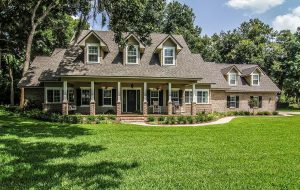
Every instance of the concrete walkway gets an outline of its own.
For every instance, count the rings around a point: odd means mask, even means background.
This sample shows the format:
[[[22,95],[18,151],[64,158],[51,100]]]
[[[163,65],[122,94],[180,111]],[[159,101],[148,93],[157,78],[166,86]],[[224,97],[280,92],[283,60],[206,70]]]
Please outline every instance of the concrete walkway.
[[[157,126],[170,127],[187,126],[206,126],[213,125],[224,124],[229,123],[232,119],[236,118],[235,116],[231,116],[229,117],[225,117],[215,121],[207,123],[193,124],[186,124],[170,125],[164,125],[166,124],[158,125],[154,125],[143,122],[131,122],[127,124],[130,124],[145,126]]]
[[[279,115],[286,116],[300,115],[300,112],[289,112],[281,111],[280,110]]]

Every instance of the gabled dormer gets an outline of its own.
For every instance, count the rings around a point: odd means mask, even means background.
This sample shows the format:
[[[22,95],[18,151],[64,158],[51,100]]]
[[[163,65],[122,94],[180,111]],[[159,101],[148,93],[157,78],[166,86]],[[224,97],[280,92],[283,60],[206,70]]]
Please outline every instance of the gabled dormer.
[[[246,81],[252,86],[260,86],[261,80],[261,76],[265,74],[260,67],[256,66],[243,70],[243,75]]]
[[[221,71],[225,78],[227,79],[229,86],[237,86],[238,84],[238,78],[241,74],[241,71],[234,65],[227,67],[223,69],[221,70],[223,71]]]
[[[157,47],[156,49],[156,53],[158,53],[161,66],[175,66],[176,64],[176,59],[178,54],[182,49],[183,48],[181,44],[171,35],[168,35]]]
[[[125,39],[126,44],[125,47],[120,47],[120,52],[123,52],[123,64],[129,65],[133,65],[140,64],[141,54],[144,53],[145,49],[145,45],[134,35],[133,34],[129,34]]]
[[[102,61],[105,54],[109,52],[108,46],[101,38],[97,33],[92,30],[89,33],[79,41],[78,44],[84,51],[84,63],[87,64],[100,64]]]

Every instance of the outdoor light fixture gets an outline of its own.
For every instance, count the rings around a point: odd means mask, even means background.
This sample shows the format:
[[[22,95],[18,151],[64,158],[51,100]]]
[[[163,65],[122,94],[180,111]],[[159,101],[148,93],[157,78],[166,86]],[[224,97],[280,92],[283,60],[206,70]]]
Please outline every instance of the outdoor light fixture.
[[[133,82],[131,85],[131,88],[135,87],[134,86]]]

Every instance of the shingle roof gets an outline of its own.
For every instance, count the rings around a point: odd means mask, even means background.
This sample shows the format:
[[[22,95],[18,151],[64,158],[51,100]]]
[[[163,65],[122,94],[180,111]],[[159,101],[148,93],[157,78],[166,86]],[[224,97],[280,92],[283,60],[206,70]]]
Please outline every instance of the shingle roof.
[[[152,44],[146,47],[144,52],[141,56],[140,65],[124,65],[122,62],[123,57],[119,50],[119,46],[114,41],[114,33],[110,31],[95,31],[108,46],[110,53],[105,54],[101,64],[84,64],[84,58],[83,51],[78,45],[72,46],[67,49],[56,49],[51,57],[37,57],[33,62],[30,69],[20,83],[21,86],[39,86],[41,81],[49,81],[58,80],[62,76],[82,76],[105,77],[122,77],[145,78],[168,78],[200,80],[204,84],[212,84],[212,88],[219,89],[223,89],[237,91],[263,91],[278,92],[279,90],[267,75],[262,76],[260,86],[256,87],[250,86],[242,76],[238,80],[238,86],[234,87],[229,86],[223,74],[226,70],[236,67],[240,71],[247,73],[250,69],[259,67],[256,65],[251,65],[208,63],[204,62],[200,54],[192,54],[189,49],[184,39],[181,35],[172,35],[183,47],[181,51],[177,54],[176,66],[160,66],[159,57],[155,52],[156,48],[168,35],[155,33],[151,34]],[[89,33],[89,30],[83,30],[77,40],[78,42]]]

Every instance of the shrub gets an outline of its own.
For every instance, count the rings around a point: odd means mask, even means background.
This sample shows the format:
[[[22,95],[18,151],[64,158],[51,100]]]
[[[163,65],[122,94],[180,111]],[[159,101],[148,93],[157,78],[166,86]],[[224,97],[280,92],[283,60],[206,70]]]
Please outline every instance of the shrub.
[[[166,119],[166,117],[164,116],[159,116],[158,119],[159,122],[164,122]]]
[[[188,123],[191,124],[195,123],[194,122],[194,118],[191,116],[187,116],[187,118],[186,118]]]
[[[257,115],[264,115],[264,112],[257,112]]]
[[[155,117],[153,116],[149,116],[148,118],[148,122],[154,122],[155,121]]]
[[[172,116],[168,116],[170,117],[166,117],[165,124],[175,124],[176,122],[176,117]]]
[[[88,124],[95,122],[95,116],[91,115],[88,115],[86,118],[87,123],[90,123]]]
[[[277,115],[280,114],[276,111],[273,111],[272,114],[273,115]]]
[[[107,118],[109,120],[115,121],[116,120],[116,116],[114,115],[108,115]]]
[[[195,118],[195,119],[197,123],[201,123],[205,121],[205,115],[201,114],[198,114]]]
[[[272,114],[268,111],[264,111],[263,114],[266,115],[270,115]]]
[[[186,117],[181,115],[182,116],[178,116],[177,119],[178,123],[182,124],[186,124],[187,122],[187,118]]]

